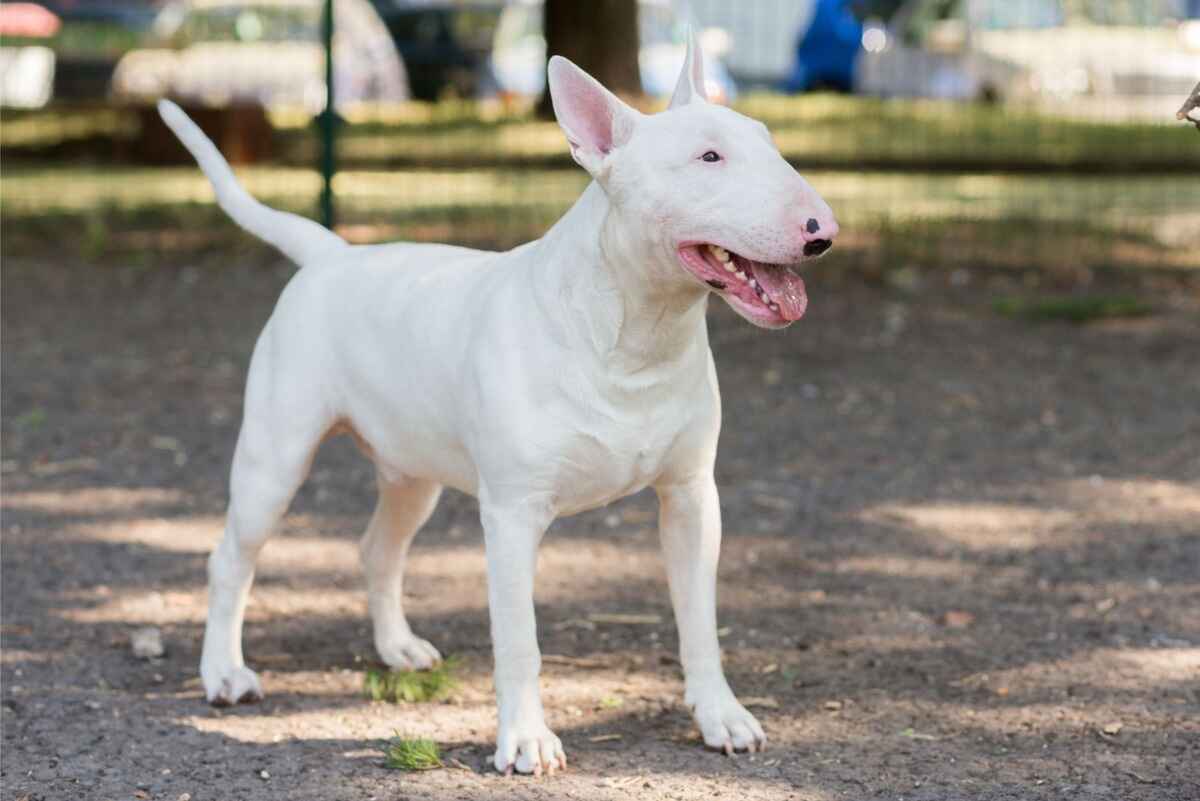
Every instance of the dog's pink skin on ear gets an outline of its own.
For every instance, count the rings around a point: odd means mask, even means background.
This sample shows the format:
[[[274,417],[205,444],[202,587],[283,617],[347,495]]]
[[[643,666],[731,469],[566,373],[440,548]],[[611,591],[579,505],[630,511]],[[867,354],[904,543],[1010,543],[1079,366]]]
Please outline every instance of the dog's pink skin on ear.
[[[628,106],[575,64],[560,56],[554,56],[550,61],[548,71],[550,91],[556,118],[566,134],[575,160],[595,176],[600,172],[605,158],[629,139],[637,112]]]
[[[676,108],[698,101],[708,102],[705,85],[703,59],[703,54],[693,28],[689,27],[687,52],[680,76],[668,108]]]

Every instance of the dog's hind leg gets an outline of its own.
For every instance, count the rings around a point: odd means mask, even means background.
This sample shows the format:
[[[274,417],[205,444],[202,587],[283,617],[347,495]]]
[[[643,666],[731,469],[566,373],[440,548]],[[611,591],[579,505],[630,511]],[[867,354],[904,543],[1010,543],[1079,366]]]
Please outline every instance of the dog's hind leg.
[[[375,510],[360,545],[361,559],[367,579],[370,611],[373,620],[375,646],[380,657],[389,667],[405,669],[423,669],[431,667],[441,660],[440,654],[429,642],[414,635],[406,619],[403,608],[403,576],[408,549],[417,531],[427,520],[435,507],[442,488],[440,484],[418,479],[406,479],[393,483],[378,477],[379,495]]]
[[[309,469],[314,454],[331,421],[313,398],[312,388],[290,385],[285,371],[273,371],[267,361],[278,357],[263,336],[255,350],[247,385],[244,418],[231,468],[230,499],[224,536],[208,560],[208,613],[201,662],[201,676],[208,701],[217,706],[261,699],[262,692],[257,675],[244,664],[242,645],[243,619],[258,554],[278,524]]]

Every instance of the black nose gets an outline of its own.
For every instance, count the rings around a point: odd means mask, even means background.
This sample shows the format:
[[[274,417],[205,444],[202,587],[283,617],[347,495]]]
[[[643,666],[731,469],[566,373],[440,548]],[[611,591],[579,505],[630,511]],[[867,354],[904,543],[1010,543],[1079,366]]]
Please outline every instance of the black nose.
[[[820,227],[819,222],[814,218],[809,218],[806,225],[806,229],[809,234],[813,234],[817,232]]]
[[[828,250],[832,245],[832,241],[827,239],[818,239],[807,242],[804,247],[803,252],[805,256],[817,256],[822,254]]]

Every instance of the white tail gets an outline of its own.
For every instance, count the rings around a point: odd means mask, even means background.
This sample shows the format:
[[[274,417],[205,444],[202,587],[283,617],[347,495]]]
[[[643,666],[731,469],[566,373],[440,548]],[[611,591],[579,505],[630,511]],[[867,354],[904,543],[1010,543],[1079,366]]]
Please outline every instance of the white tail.
[[[328,229],[307,218],[270,208],[253,198],[238,182],[227,162],[209,139],[178,105],[168,100],[159,100],[158,105],[159,114],[195,159],[212,184],[219,205],[238,225],[276,248],[301,267],[317,259],[349,245]]]

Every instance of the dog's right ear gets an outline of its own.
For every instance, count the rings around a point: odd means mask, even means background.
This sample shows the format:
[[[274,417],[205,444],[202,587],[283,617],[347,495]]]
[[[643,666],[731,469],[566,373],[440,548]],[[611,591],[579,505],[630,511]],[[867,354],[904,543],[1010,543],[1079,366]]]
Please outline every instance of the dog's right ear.
[[[638,112],[620,100],[591,76],[566,58],[556,55],[550,59],[548,70],[549,89],[556,117],[568,140],[574,160],[595,177],[600,177],[606,170],[609,155],[630,139]]]

